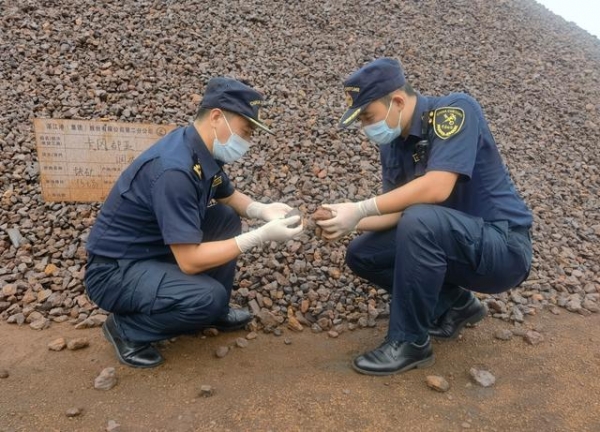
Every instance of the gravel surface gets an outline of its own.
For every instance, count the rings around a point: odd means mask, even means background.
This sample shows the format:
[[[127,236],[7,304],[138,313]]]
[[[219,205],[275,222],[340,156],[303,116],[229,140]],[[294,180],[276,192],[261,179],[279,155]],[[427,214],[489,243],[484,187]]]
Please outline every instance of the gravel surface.
[[[246,79],[267,95],[265,115],[278,137],[257,136],[250,155],[227,170],[239,189],[260,200],[281,200],[309,215],[323,202],[366,199],[381,191],[378,151],[360,133],[339,131],[335,124],[345,108],[341,80],[364,63],[382,55],[401,58],[409,80],[421,93],[437,95],[454,91],[467,91],[480,101],[517,186],[535,214],[534,239],[535,256],[530,278],[520,288],[499,296],[482,296],[494,317],[518,323],[545,307],[557,314],[561,308],[585,315],[599,311],[600,160],[600,41],[547,11],[532,0],[455,2],[445,1],[282,2],[249,0],[244,2],[160,1],[52,2],[42,7],[38,1],[1,1],[0,6],[0,319],[42,330],[53,321],[68,321],[87,327],[101,324],[102,320],[85,321],[103,313],[86,298],[82,284],[86,237],[101,204],[46,203],[42,202],[32,118],[41,117],[185,124],[191,120],[208,78],[219,74]],[[272,245],[241,257],[233,300],[243,307],[254,300],[260,317],[252,330],[282,325],[337,332],[375,324],[375,318],[388,316],[388,295],[357,278],[344,265],[345,241],[331,243],[318,239],[309,231],[283,248]]]

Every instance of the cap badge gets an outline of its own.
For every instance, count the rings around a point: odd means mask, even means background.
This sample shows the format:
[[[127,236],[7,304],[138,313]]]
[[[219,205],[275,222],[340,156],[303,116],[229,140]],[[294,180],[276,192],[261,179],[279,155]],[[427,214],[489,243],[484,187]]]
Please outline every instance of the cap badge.
[[[353,99],[350,93],[348,92],[346,92],[345,100],[348,107],[351,107],[353,103]]]

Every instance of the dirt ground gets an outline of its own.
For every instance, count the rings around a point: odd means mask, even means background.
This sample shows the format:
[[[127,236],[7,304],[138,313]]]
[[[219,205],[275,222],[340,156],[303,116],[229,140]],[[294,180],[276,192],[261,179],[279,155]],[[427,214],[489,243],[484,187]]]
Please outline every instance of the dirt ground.
[[[137,370],[120,365],[98,329],[76,330],[69,324],[57,324],[41,332],[0,323],[0,369],[7,369],[10,377],[0,380],[0,431],[105,431],[110,419],[121,425],[121,431],[404,431],[600,431],[600,315],[585,317],[563,311],[559,316],[543,313],[528,319],[524,327],[538,329],[546,339],[540,344],[532,347],[519,336],[505,342],[494,338],[495,330],[513,327],[507,323],[489,318],[476,328],[465,329],[459,341],[435,344],[436,364],[432,367],[389,377],[362,376],[350,369],[349,363],[354,356],[377,345],[385,334],[386,322],[381,320],[376,328],[344,333],[336,340],[322,334],[284,332],[283,336],[261,334],[245,348],[234,348],[221,360],[214,356],[219,345],[235,345],[235,339],[247,333],[240,332],[209,337],[181,337],[161,350],[168,361],[157,369]],[[68,339],[84,336],[90,339],[90,347],[81,350],[54,352],[47,350],[47,343],[60,336]],[[116,367],[119,383],[111,391],[94,390],[94,379],[102,369],[109,366]],[[484,366],[498,379],[494,387],[484,388],[470,382],[468,371],[471,366]],[[444,376],[452,386],[447,393],[437,393],[426,386],[425,377],[432,374]],[[200,385],[210,384],[216,391],[212,397],[199,397]],[[82,415],[69,419],[64,412],[71,407],[81,408]],[[289,346],[283,342],[286,337],[293,341]]]

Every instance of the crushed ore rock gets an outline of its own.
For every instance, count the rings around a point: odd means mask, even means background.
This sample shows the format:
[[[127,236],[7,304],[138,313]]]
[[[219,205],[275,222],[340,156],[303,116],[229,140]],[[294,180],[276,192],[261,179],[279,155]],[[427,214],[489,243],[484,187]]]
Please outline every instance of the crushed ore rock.
[[[99,327],[106,321],[107,317],[106,315],[97,314],[90,317],[81,322],[74,327],[77,329],[83,329]]]
[[[304,328],[303,327],[299,322],[298,319],[292,316],[288,318],[288,321],[287,326],[290,330],[298,332],[302,332]]]
[[[47,318],[43,317],[41,318],[36,320],[30,323],[29,327],[35,330],[43,330],[49,327],[51,321]]]
[[[444,45],[444,55],[429,56],[426,41],[439,40],[439,28],[427,24],[428,20],[448,20],[447,11],[436,2],[402,2],[403,15],[417,31],[398,33],[396,20],[383,20],[371,11],[374,2],[346,2],[350,12],[361,20],[347,20],[335,13],[336,2],[286,1],[286,7],[273,7],[269,1],[209,2],[212,24],[229,37],[198,39],[192,30],[194,15],[187,13],[198,2],[178,1],[120,2],[118,8],[96,7],[90,20],[80,10],[91,10],[87,2],[61,2],[44,8],[32,0],[7,2],[1,13],[0,74],[0,123],[4,132],[0,138],[0,287],[12,283],[18,293],[0,298],[0,319],[23,325],[23,307],[30,305],[52,321],[67,319],[75,326],[94,314],[98,307],[85,299],[86,240],[102,203],[41,202],[41,173],[30,126],[31,118],[98,119],[129,122],[182,124],[194,116],[208,77],[239,71],[238,76],[255,83],[269,96],[265,116],[274,125],[294,125],[279,130],[282,145],[271,146],[260,136],[260,151],[249,152],[241,162],[225,169],[238,188],[266,202],[282,201],[306,215],[306,223],[315,227],[315,210],[326,203],[364,200],[381,188],[381,153],[359,133],[340,132],[330,120],[343,114],[343,79],[367,61],[388,55],[408,64],[406,71],[415,88],[425,94],[444,94],[455,91],[475,93],[484,110],[515,184],[532,211],[534,220],[531,236],[536,249],[529,278],[511,292],[480,296],[495,318],[509,323],[527,321],[532,314],[546,309],[554,314],[569,308],[585,315],[598,311],[598,299],[585,297],[600,291],[599,217],[600,105],[598,38],[557,17],[535,2],[500,1],[454,2],[452,18],[460,17],[460,25],[453,25],[453,38],[461,43]],[[348,322],[348,330],[376,325],[365,300],[379,312],[388,309],[389,297],[343,266],[348,238],[334,243],[321,240],[308,226],[302,234],[284,245],[272,243],[239,257],[236,278],[240,286],[232,301],[275,321],[265,324],[257,317],[251,331],[281,326],[290,305],[308,318],[307,328],[321,318]],[[66,295],[55,313],[35,300],[46,297],[49,291]],[[566,152],[559,136],[578,136],[578,145]],[[503,47],[502,68],[494,68],[499,54],[481,40]],[[158,50],[147,35],[178,34],[178,38],[162,38]],[[200,79],[190,82],[186,69],[197,64]],[[539,118],[537,128],[509,128],[506,124],[525,124]],[[556,111],[556,100],[566,100],[565,109]],[[43,67],[35,67],[35,60],[44,57]],[[329,298],[313,298],[317,290]],[[241,25],[252,37],[240,34]],[[259,221],[247,221],[251,230]],[[186,52],[186,60],[173,53]],[[519,103],[514,104],[517,87]]]
[[[283,322],[283,317],[279,317],[272,313],[266,310],[262,310],[256,316],[263,326],[268,327],[275,327]]]

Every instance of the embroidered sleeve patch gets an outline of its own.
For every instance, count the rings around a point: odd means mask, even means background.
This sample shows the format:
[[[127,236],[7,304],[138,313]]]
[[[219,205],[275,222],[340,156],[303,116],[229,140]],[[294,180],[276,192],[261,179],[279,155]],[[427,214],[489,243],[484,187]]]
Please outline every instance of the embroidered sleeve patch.
[[[444,140],[449,138],[458,133],[461,129],[464,123],[464,119],[465,115],[463,109],[452,107],[444,107],[435,110],[433,122],[434,130],[435,134],[440,138]]]

